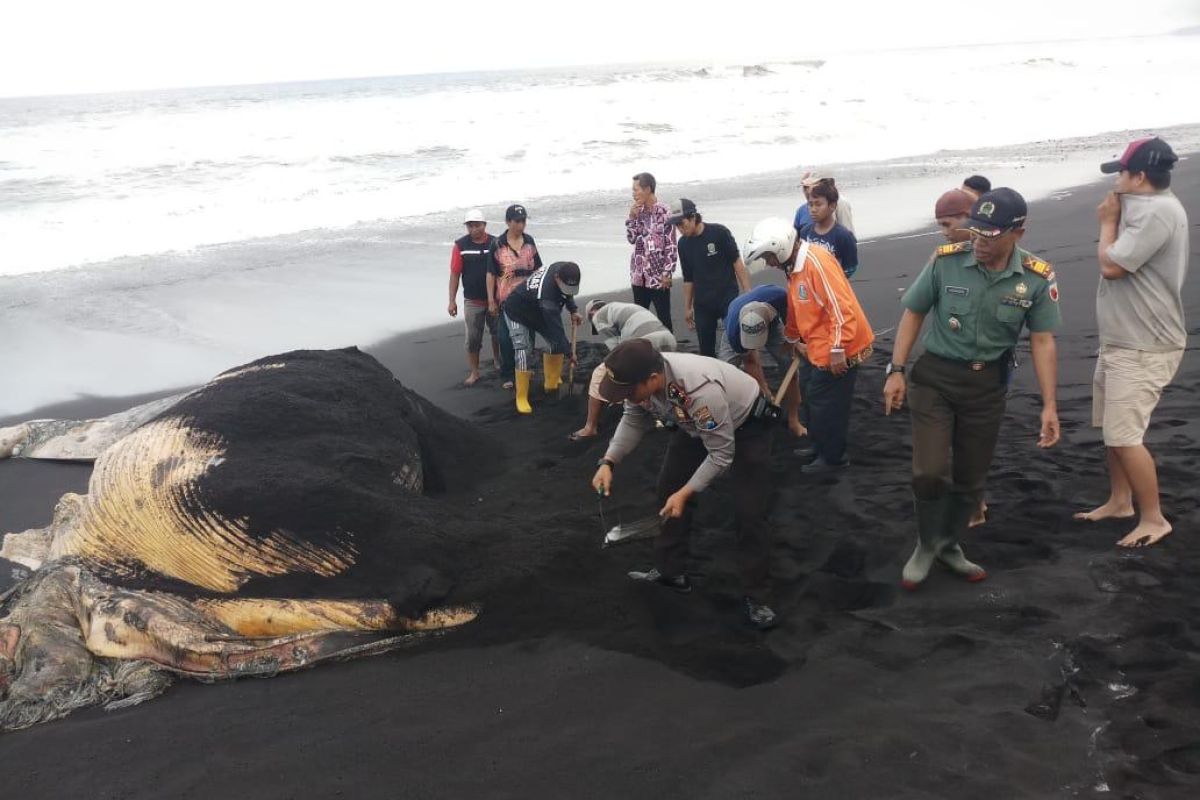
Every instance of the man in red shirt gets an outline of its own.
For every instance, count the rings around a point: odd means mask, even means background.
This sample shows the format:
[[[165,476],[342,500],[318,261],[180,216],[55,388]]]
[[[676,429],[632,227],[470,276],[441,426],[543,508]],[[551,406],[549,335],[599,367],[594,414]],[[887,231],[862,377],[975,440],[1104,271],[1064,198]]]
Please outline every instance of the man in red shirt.
[[[466,235],[455,241],[451,254],[448,313],[452,318],[458,315],[457,296],[461,279],[463,293],[467,356],[470,371],[463,385],[472,386],[480,379],[479,364],[485,324],[490,334],[494,363],[498,369],[501,361],[495,316],[488,311],[494,296],[494,281],[489,269],[490,259],[489,254],[495,238],[486,232],[486,222],[480,209],[472,209],[465,216]]]
[[[809,411],[808,430],[814,451],[813,460],[801,469],[806,473],[825,472],[850,465],[845,456],[852,399],[859,367],[871,354],[874,335],[864,312],[839,262],[829,251],[817,244],[800,240],[793,225],[782,218],[770,218],[759,223],[746,246],[745,260],[748,264],[761,257],[771,267],[783,270],[788,275],[788,310],[785,337],[812,366],[813,370],[805,386]]]

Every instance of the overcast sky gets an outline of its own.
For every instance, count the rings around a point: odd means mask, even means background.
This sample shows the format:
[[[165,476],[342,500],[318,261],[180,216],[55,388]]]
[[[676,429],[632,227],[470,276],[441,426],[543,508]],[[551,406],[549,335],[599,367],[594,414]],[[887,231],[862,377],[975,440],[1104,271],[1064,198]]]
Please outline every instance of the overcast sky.
[[[976,4],[954,0],[825,0],[743,0],[664,2],[528,0],[513,3],[466,0],[328,0],[206,0],[189,4],[177,0],[32,0],[7,5],[0,45],[0,97],[183,86],[212,85],[560,65],[661,61],[707,61],[740,63],[805,58],[852,50],[1146,34],[1200,25],[1200,3],[1196,0],[1003,0]]]

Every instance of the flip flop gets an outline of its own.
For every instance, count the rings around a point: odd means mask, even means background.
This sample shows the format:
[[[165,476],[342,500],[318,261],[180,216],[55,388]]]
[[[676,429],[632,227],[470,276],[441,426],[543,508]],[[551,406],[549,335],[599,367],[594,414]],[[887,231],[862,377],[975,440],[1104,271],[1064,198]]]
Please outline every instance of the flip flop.
[[[573,442],[577,442],[582,441],[587,439],[596,438],[599,434],[582,435],[577,432],[572,432],[568,437],[569,441]]]

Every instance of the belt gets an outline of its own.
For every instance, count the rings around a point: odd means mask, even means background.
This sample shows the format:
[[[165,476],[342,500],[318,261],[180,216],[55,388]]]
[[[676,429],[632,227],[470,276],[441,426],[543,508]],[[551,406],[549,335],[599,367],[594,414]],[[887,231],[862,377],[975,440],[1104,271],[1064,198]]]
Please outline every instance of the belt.
[[[926,351],[925,355],[933,358],[941,362],[974,371],[982,371],[1000,364],[1002,359],[990,361],[974,360],[964,360],[947,358],[931,352]]]
[[[873,353],[873,347],[868,345],[857,353],[846,358],[846,363],[848,368],[856,367],[868,360]],[[812,364],[814,368],[824,371],[828,371],[830,369],[829,365],[823,366]]]

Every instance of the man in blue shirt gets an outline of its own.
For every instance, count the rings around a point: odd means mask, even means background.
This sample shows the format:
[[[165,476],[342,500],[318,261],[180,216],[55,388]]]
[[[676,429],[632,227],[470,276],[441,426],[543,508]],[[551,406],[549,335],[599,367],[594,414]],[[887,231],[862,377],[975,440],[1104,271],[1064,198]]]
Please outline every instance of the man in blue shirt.
[[[786,371],[792,356],[791,349],[784,337],[788,302],[786,289],[775,285],[763,285],[741,294],[730,303],[724,325],[726,334],[719,340],[717,357],[729,363],[740,363],[743,371],[755,378],[764,396],[773,397],[764,373],[760,351],[765,349],[770,352],[780,370]],[[794,377],[783,399],[783,407],[787,414],[789,428],[796,437],[806,436],[807,431],[799,419],[799,388],[798,383]]]
[[[801,239],[820,244],[832,253],[838,260],[847,278],[852,277],[858,267],[857,241],[854,233],[836,220],[839,196],[837,188],[830,182],[821,182],[812,187],[809,194],[809,207],[811,222],[797,230]]]

